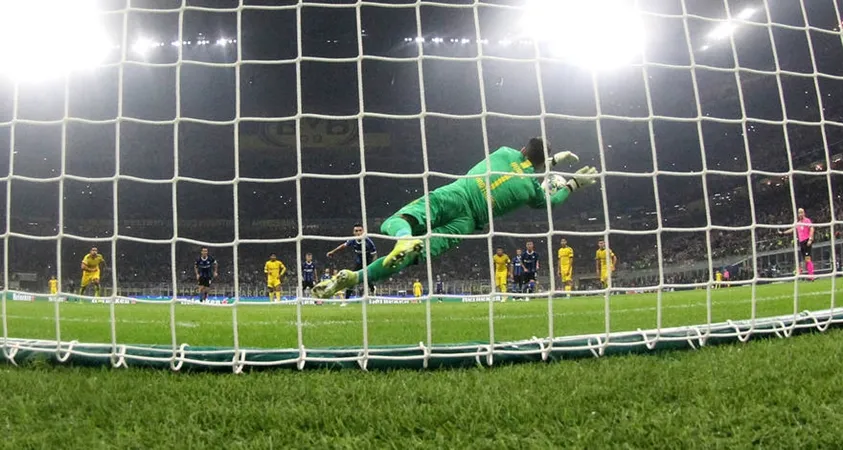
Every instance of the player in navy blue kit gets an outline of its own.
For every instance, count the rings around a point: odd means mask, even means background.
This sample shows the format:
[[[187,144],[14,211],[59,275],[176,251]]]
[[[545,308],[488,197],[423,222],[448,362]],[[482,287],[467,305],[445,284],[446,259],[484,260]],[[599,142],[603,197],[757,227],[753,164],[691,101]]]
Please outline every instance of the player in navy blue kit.
[[[214,278],[218,277],[218,264],[214,257],[209,255],[209,251],[207,247],[202,247],[200,251],[200,255],[195,262],[195,273],[197,284],[199,288],[200,302],[207,300],[208,294],[208,290]]]
[[[315,284],[316,273],[315,264],[312,259],[312,253],[306,253],[305,257],[305,261],[302,262],[301,271],[302,269],[302,288],[304,294],[308,289],[312,289]]]
[[[435,288],[435,294],[438,295],[443,295],[445,294],[444,289],[444,283],[441,279],[441,275],[437,275],[436,277]]]
[[[522,281],[525,286],[525,292],[530,293],[534,293],[536,284],[536,273],[539,268],[539,257],[538,253],[534,251],[534,245],[532,241],[526,241],[526,251],[522,254],[521,258],[524,271],[522,277]]]
[[[515,287],[514,292],[523,292],[523,288],[524,282],[523,280],[524,270],[522,252],[521,248],[518,248],[515,255],[512,260],[513,280]]]
[[[361,270],[367,265],[371,263],[377,259],[377,251],[374,243],[368,236],[365,240],[360,238],[356,239],[351,239],[327,253],[327,257],[331,258],[335,253],[348,247],[352,248],[354,252],[355,264],[355,271]],[[353,228],[353,235],[357,237],[362,236],[364,227],[360,224],[355,224]],[[353,291],[352,289],[347,289],[345,295],[346,299],[350,298]],[[375,295],[375,285],[369,284],[370,294]],[[364,247],[365,249],[365,262],[364,259]]]

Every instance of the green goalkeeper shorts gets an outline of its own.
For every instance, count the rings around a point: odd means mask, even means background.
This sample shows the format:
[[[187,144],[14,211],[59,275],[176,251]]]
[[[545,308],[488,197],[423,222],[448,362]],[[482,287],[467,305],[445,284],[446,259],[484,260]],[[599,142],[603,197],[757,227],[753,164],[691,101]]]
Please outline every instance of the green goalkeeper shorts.
[[[462,193],[453,191],[446,186],[430,193],[427,197],[430,207],[430,214],[431,232],[436,233],[456,235],[470,235],[476,230],[476,222],[469,208],[467,200]],[[415,218],[417,223],[412,224],[412,235],[417,236],[427,234],[427,201],[422,197],[405,206],[395,213],[394,217],[407,216]],[[463,239],[455,237],[431,237],[427,243],[431,256],[436,257],[460,243]],[[426,257],[426,251],[422,257]]]

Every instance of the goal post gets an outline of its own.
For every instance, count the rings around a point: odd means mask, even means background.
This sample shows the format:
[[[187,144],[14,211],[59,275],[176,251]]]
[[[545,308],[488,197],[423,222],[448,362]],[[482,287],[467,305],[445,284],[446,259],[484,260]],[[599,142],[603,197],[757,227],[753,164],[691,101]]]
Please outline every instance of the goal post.
[[[0,107],[0,127],[7,149],[2,310],[2,354],[12,365],[42,357],[79,364],[244,371],[254,367],[358,367],[362,368],[480,366],[685,348],[826,329],[843,324],[843,310],[837,304],[843,134],[843,43],[840,2],[693,2],[524,1],[232,1],[228,2],[127,0],[107,10],[55,1],[56,11],[36,10],[20,1],[0,7],[0,73],[9,102]],[[487,199],[488,227],[466,236],[435,231],[430,202],[426,202],[423,238],[461,239],[460,247],[434,259],[427,244],[421,262],[388,280],[375,280],[363,269],[359,298],[315,299],[303,285],[305,254],[321,257],[339,242],[373,238],[382,257],[399,240],[379,228],[400,207],[452,181],[474,178]],[[569,179],[584,164],[598,168],[597,184],[573,193],[565,204],[552,208],[548,191],[542,210],[494,217],[494,188],[511,176],[545,178],[551,171]],[[488,157],[500,146],[519,147],[533,136],[580,155],[580,162],[531,174],[493,171]],[[496,246],[519,247],[528,239],[538,242],[540,291],[499,293],[493,256]],[[785,260],[796,270],[803,255],[790,237],[768,249],[769,238],[792,227],[802,206],[814,220],[821,270],[777,276],[767,269]],[[194,262],[201,247],[209,247],[221,265],[208,303],[195,300]],[[268,250],[279,253],[290,274],[284,300],[266,302],[263,265]],[[93,295],[78,284],[82,258],[93,245],[106,255],[106,264]],[[565,292],[555,252],[563,236],[574,243],[576,288]],[[366,71],[368,62],[408,66],[413,90],[386,88],[396,80]],[[370,120],[411,122],[419,140],[389,130],[380,144]],[[446,123],[454,136],[470,123],[479,136],[453,138],[468,147],[443,150],[436,122]],[[76,89],[107,98],[114,111],[89,115]],[[463,267],[469,288],[439,292],[440,276],[453,273]],[[421,171],[404,169],[401,153],[409,140],[419,150]],[[415,299],[391,291],[396,282],[409,288],[417,277],[428,292]],[[82,126],[113,129],[113,136],[74,140]],[[308,82],[309,64],[319,64],[328,82],[314,89]],[[415,112],[383,112],[372,107],[398,101]],[[339,88],[340,67],[350,67],[355,85]],[[108,156],[79,157],[78,147],[105,148]],[[745,277],[720,280],[715,273],[738,266]],[[415,184],[417,192],[390,192],[389,183]],[[470,166],[486,160],[483,175],[464,175]],[[45,278],[55,274],[60,292],[50,294]],[[363,267],[375,261],[364,245],[360,256]],[[93,159],[108,161],[113,170],[98,172]],[[597,238],[610,250],[594,258]],[[623,265],[608,273],[614,251]],[[378,159],[379,151],[398,155],[389,163]],[[156,198],[142,189],[170,189]],[[360,222],[364,234],[351,235],[351,225]],[[407,26],[385,27],[385,16]],[[344,260],[319,267],[346,268]],[[81,86],[99,76],[111,81]],[[310,109],[314,97],[326,111]],[[59,130],[51,148],[48,130]]]

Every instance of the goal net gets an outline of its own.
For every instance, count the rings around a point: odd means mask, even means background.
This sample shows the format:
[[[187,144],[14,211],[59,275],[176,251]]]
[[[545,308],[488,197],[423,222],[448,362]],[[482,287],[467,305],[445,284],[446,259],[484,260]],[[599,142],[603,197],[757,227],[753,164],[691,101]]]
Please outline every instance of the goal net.
[[[835,326],[843,317],[837,305],[841,163],[843,156],[843,51],[839,0],[772,2],[765,0],[692,1],[456,0],[443,1],[129,0],[37,3],[20,0],[0,5],[0,145],[8,156],[0,165],[4,190],[2,351],[11,364],[38,357],[113,366],[217,367],[238,372],[251,367],[431,367],[555,359],[667,348],[685,348]],[[313,286],[345,269],[357,270],[390,253],[398,237],[381,225],[406,205],[417,205],[423,218],[412,232],[426,244],[416,262],[397,273],[360,270],[360,283],[325,299],[315,297]],[[512,179],[533,178],[537,189],[550,170],[573,182],[578,168],[596,167],[596,184],[573,191],[564,203],[550,207],[553,192],[539,190],[533,205],[500,215],[495,190]],[[531,173],[527,162],[502,172],[482,163],[503,146],[519,151],[534,136],[580,158]],[[475,183],[486,203],[468,216],[473,226],[453,225],[462,203],[446,207],[418,200],[449,184]],[[450,247],[441,256],[431,240]]]

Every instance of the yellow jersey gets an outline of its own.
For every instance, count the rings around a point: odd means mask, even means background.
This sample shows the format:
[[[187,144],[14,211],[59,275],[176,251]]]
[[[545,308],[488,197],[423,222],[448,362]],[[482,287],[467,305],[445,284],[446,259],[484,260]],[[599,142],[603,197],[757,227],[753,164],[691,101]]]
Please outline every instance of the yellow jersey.
[[[718,281],[722,281],[723,277],[721,272],[717,271],[715,275],[715,280]]]
[[[284,264],[279,260],[274,261],[270,260],[266,262],[264,270],[269,280],[270,279],[278,279],[286,273],[286,268]]]
[[[510,263],[510,259],[508,255],[504,254],[505,255],[500,255],[494,254],[493,258],[495,270],[496,273],[508,272],[508,267]]]
[[[82,262],[87,268],[86,272],[100,272],[100,266],[104,263],[104,259],[101,254],[98,254],[94,257],[92,257],[89,252],[83,259]]]
[[[56,294],[58,290],[58,282],[56,279],[52,279],[50,280],[49,281],[49,285],[50,293],[52,294]]]
[[[559,248],[558,252],[558,264],[560,268],[564,267],[568,267],[572,265],[573,260],[574,256],[574,250],[570,247]]]
[[[601,268],[605,267],[606,261],[606,249],[597,249],[595,259],[600,263]],[[611,265],[614,258],[615,258],[615,254],[610,250],[608,250],[609,254],[609,262]]]

